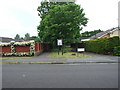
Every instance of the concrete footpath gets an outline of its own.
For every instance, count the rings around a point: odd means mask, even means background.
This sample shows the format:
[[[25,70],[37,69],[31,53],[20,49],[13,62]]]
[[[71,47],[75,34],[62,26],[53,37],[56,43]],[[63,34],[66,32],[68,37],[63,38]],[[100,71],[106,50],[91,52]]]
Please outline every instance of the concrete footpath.
[[[2,59],[2,63],[33,63],[48,64],[62,64],[77,63],[119,63],[120,57],[117,56],[105,55],[98,54],[86,52],[84,53],[93,57],[85,58],[80,58],[68,59],[70,58],[65,59],[61,58],[63,59],[55,59],[46,57],[51,53],[47,52],[44,52],[46,53],[43,53],[39,56],[34,57],[30,58],[22,59]]]

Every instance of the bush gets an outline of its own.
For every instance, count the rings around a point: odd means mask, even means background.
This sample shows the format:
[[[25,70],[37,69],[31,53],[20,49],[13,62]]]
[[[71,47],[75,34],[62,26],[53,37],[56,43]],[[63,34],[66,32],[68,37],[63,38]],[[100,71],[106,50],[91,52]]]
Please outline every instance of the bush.
[[[119,46],[120,45],[120,41],[119,37],[115,36],[117,37],[103,38],[98,39],[87,41],[85,41],[86,45],[85,49],[86,47],[86,51],[88,51],[102,54],[106,54],[113,53],[114,47]]]
[[[113,51],[114,55],[119,56],[120,56],[120,46],[114,47],[114,50]]]
[[[2,52],[4,53],[0,53],[1,56],[33,56],[35,54],[31,52],[18,53],[6,53]]]

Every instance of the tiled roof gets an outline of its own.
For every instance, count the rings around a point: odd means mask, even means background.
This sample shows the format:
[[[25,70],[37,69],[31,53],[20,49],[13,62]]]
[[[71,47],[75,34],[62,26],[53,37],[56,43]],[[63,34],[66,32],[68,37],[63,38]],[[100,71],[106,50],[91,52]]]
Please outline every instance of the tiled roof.
[[[16,40],[11,38],[5,37],[0,37],[0,42],[4,42],[17,41],[22,41],[20,40]]]
[[[118,29],[118,27],[110,29],[106,30],[108,31],[101,32],[87,39],[95,39],[100,37],[111,32],[113,32],[113,31]]]

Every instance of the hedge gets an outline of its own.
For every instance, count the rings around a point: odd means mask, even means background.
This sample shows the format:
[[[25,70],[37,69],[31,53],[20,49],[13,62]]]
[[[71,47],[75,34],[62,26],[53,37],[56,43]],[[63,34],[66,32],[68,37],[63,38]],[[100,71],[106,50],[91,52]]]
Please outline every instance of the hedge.
[[[109,37],[97,39],[86,41],[85,40],[86,47],[85,45],[86,51],[88,51],[102,54],[107,54],[112,53],[113,55],[114,48],[118,46],[120,46],[120,38],[117,36],[113,37],[107,38]]]
[[[25,53],[27,52],[19,53],[6,53],[2,52],[4,53],[0,53],[0,55],[5,56],[33,56],[35,54],[30,52]]]
[[[114,55],[119,56],[120,56],[120,46],[116,46],[118,47],[114,47],[114,52],[113,50],[114,54]]]

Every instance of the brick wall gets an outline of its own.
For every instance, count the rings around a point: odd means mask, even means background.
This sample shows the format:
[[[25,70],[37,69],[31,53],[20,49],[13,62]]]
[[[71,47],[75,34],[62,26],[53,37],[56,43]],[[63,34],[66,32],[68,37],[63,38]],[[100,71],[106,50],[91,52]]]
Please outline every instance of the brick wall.
[[[35,56],[37,56],[41,54],[45,49],[44,48],[44,44],[42,43],[35,43]]]
[[[30,46],[14,46],[15,50],[15,53],[21,53],[26,52],[24,53],[30,52]],[[40,43],[35,43],[34,51],[35,53],[38,52],[43,52],[44,50],[44,44]],[[0,49],[0,53],[3,53],[1,52],[6,53],[12,53],[11,50],[11,46],[1,46]]]
[[[11,53],[11,46],[2,46],[4,47],[0,47],[1,51],[0,49],[0,52],[8,53]]]
[[[35,43],[35,52],[39,51],[40,49],[39,50],[40,46],[40,43]]]
[[[15,52],[19,52],[17,53],[22,52],[30,52],[30,46],[15,46]]]

